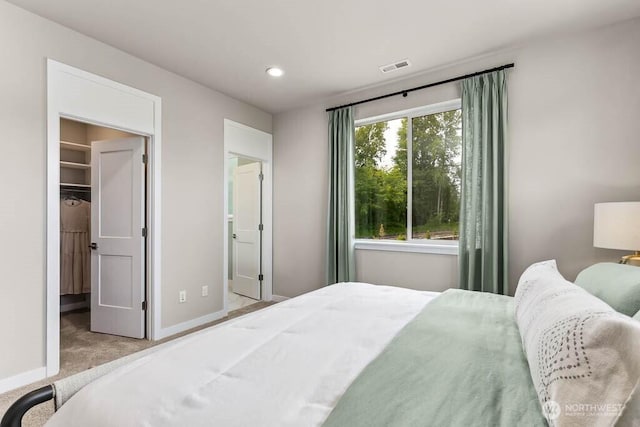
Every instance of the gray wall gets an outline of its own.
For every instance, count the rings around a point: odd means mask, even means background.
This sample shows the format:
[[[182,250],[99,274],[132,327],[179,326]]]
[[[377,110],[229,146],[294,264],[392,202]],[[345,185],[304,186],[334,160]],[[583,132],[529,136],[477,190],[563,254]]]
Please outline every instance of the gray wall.
[[[162,326],[166,327],[222,310],[223,228],[223,119],[228,118],[271,133],[272,119],[271,115],[145,62],[120,51],[4,2],[0,1],[0,128],[2,132],[2,146],[0,158],[0,237],[0,342],[3,350],[0,365],[0,380],[44,366],[45,340],[45,302],[46,70],[45,61],[47,57],[112,79],[162,97],[163,130],[162,199],[163,240],[162,245]],[[178,304],[178,291],[185,288],[190,296],[186,304]],[[209,284],[209,298],[200,297],[200,287]]]
[[[391,252],[375,250],[356,250],[357,281],[384,285],[397,286],[420,290],[433,291],[443,291],[449,288],[455,288],[458,284],[458,271],[457,256],[432,254],[399,252]]]
[[[324,284],[327,177],[327,133],[325,108],[510,62],[516,62],[516,68],[509,71],[510,137],[508,188],[510,216],[510,272],[512,293],[522,271],[530,264],[543,259],[556,258],[563,273],[572,280],[580,269],[599,260],[616,260],[621,252],[592,248],[593,203],[604,201],[640,200],[640,140],[640,85],[637,80],[640,75],[640,20],[635,20],[577,34],[538,40],[518,48],[364,91],[330,99],[323,103],[276,115],[274,119],[275,160],[274,249],[275,294],[293,296],[318,288]],[[424,289],[439,290],[457,283],[457,273],[451,266],[452,259],[442,255],[390,253],[359,250],[357,254],[357,277],[371,282],[403,284]],[[406,98],[398,97],[364,105],[356,108],[356,118],[363,118],[459,97],[459,84],[450,84],[411,94]],[[417,282],[416,275],[429,278],[428,282]]]
[[[317,289],[325,283],[327,190],[328,151],[326,137],[328,131],[324,107],[321,105],[292,111],[274,117],[274,139],[273,214],[273,295],[292,297]]]

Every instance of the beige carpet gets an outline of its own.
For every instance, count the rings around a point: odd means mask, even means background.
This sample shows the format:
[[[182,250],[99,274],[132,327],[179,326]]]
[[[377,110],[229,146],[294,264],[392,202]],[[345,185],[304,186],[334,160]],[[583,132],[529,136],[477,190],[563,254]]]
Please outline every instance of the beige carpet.
[[[266,307],[275,303],[269,302],[258,302],[230,312],[228,316],[219,320],[168,338],[164,340],[154,342],[110,335],[89,332],[90,311],[72,312],[61,315],[61,351],[60,358],[61,362],[60,371],[58,375],[0,395],[0,419],[12,403],[24,394],[60,379],[93,367],[144,349],[196,331]],[[25,416],[23,420],[23,426],[34,427],[42,426],[54,412],[53,402],[50,401],[32,408]]]

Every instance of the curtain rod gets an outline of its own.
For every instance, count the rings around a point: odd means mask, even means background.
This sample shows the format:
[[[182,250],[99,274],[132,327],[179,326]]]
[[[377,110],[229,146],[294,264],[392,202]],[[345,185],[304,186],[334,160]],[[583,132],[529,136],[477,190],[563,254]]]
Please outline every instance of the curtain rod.
[[[382,99],[399,95],[407,96],[409,92],[411,92],[428,88],[461,80],[492,72],[515,67],[514,62],[497,67],[448,79],[433,83],[431,83],[420,86],[391,93],[375,97],[347,104],[326,109],[327,112],[333,111],[338,109],[362,104]]]

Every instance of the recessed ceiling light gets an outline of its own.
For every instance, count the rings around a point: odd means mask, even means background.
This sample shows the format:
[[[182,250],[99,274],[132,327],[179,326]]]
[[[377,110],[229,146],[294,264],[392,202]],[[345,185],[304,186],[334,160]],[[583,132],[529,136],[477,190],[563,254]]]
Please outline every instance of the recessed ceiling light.
[[[270,67],[266,69],[266,73],[271,76],[274,77],[279,77],[283,75],[285,73],[284,72],[281,68],[275,67]]]

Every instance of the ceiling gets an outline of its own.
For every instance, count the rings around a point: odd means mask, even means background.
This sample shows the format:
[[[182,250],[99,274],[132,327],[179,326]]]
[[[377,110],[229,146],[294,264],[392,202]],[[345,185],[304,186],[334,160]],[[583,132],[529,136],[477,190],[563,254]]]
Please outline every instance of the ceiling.
[[[374,2],[370,0],[57,0],[8,0],[14,4],[214,89],[273,113],[284,111],[341,93],[376,84],[509,47],[547,34],[580,30],[640,16],[640,0],[399,0]],[[411,67],[383,75],[377,67],[407,58],[413,63]],[[272,65],[282,66],[286,74],[278,80],[267,76],[264,69]]]

